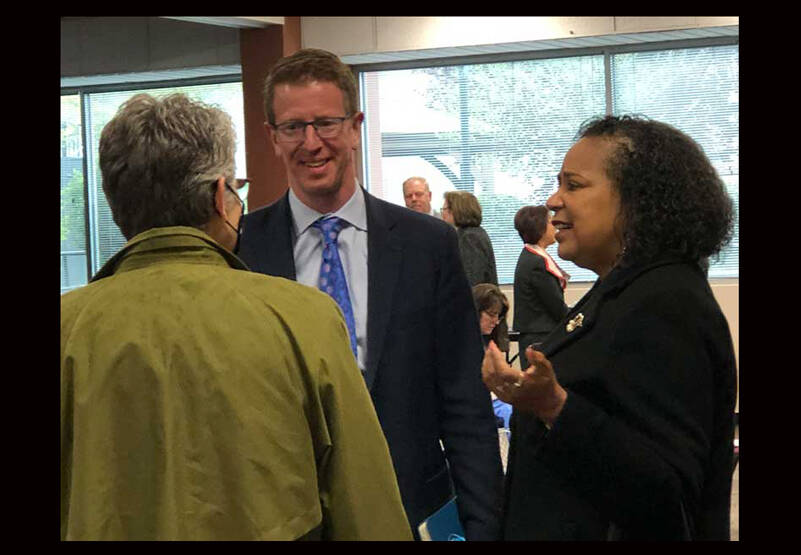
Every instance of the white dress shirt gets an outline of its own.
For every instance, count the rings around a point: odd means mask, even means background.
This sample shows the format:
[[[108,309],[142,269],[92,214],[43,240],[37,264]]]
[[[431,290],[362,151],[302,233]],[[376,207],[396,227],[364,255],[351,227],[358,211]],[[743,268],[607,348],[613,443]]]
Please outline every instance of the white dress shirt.
[[[344,271],[353,310],[357,341],[357,363],[363,373],[366,367],[367,345],[367,223],[365,201],[363,191],[357,182],[353,196],[338,210],[330,214],[322,214],[304,204],[290,188],[288,197],[293,221],[292,229],[293,251],[297,282],[317,288],[323,250],[323,241],[319,230],[311,225],[320,218],[331,215],[342,219],[351,224],[341,230],[338,240],[338,248]]]

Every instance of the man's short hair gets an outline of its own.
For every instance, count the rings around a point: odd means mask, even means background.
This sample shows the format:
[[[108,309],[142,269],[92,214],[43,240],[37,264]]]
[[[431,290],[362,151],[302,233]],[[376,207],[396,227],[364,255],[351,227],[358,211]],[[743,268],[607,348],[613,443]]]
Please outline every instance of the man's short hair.
[[[282,84],[298,85],[317,81],[334,83],[343,93],[346,115],[352,115],[358,111],[358,96],[356,80],[350,68],[346,65],[335,55],[325,50],[308,48],[299,50],[292,55],[282,58],[273,66],[265,80],[263,92],[264,102],[264,109],[268,122],[272,125],[276,124],[273,104],[276,86]]]
[[[407,184],[413,181],[419,181],[423,183],[426,189],[426,191],[430,191],[429,185],[427,181],[424,177],[414,176],[408,178],[403,182],[402,187],[404,191],[405,191]]]
[[[215,181],[221,176],[231,183],[234,178],[235,152],[235,132],[230,116],[220,109],[189,98],[182,94],[172,94],[161,98],[139,93],[126,101],[102,131],[99,144],[99,164],[102,176],[102,185],[115,222],[127,240],[153,227],[182,226],[201,228],[211,219],[214,208]]]

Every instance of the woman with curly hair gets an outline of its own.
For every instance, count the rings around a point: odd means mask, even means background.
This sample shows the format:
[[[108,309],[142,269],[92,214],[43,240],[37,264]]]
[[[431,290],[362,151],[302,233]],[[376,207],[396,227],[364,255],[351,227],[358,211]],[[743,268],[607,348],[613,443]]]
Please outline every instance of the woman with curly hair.
[[[639,117],[609,116],[586,122],[562,164],[557,191],[546,201],[557,230],[558,256],[595,272],[599,278],[537,351],[529,347],[525,353],[532,365],[526,372],[509,367],[497,347],[490,343],[482,368],[485,383],[498,397],[514,406],[503,537],[512,540],[555,539],[628,540],[729,539],[736,374],[734,351],[727,322],[710,288],[700,264],[730,241],[734,213],[723,183],[700,147],[689,137],[671,126]]]

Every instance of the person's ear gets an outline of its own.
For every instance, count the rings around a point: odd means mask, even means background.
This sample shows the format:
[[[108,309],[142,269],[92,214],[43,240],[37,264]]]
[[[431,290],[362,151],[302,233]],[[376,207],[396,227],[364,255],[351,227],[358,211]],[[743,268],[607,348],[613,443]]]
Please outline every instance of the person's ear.
[[[217,212],[220,216],[224,218],[226,217],[225,199],[225,177],[221,177],[217,180],[214,195],[214,200],[215,208]]]
[[[360,143],[361,133],[361,126],[364,119],[364,112],[357,112],[352,119],[352,128],[354,132],[353,136],[354,138],[352,146],[352,149],[355,150],[359,147]]]
[[[273,146],[275,156],[280,158],[281,153],[275,130],[267,120],[264,123],[265,134],[266,133],[269,144]]]

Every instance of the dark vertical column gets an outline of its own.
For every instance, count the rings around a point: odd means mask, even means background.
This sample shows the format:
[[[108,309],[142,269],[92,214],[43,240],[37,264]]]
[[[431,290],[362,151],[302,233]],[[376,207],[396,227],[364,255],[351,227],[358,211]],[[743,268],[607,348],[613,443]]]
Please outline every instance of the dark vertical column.
[[[248,206],[250,211],[271,203],[285,192],[287,184],[285,171],[280,160],[269,143],[264,124],[266,117],[264,112],[262,91],[265,78],[273,64],[282,57],[292,53],[300,48],[300,17],[285,17],[285,25],[274,25],[261,29],[244,29],[240,31],[240,41],[244,111],[246,161],[247,169],[237,169],[239,177],[248,176],[252,181],[249,191]]]

